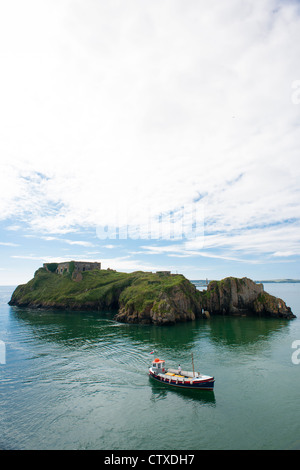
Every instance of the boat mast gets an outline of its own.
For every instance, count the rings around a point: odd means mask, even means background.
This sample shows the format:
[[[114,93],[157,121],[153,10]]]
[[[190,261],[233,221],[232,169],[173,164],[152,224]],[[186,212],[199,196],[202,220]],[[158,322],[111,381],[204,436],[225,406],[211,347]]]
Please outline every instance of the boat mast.
[[[195,377],[194,364],[193,353],[191,353],[192,359],[193,374],[193,377]]]

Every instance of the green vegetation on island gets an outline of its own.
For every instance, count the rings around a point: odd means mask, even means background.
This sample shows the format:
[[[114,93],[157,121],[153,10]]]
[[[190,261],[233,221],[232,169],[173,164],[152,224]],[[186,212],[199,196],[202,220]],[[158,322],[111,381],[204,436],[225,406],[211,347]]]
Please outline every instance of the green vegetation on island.
[[[77,310],[116,310],[115,317],[118,321],[133,323],[173,324],[177,322],[190,320],[215,314],[232,315],[239,315],[252,314],[285,318],[294,318],[291,309],[285,305],[284,301],[264,292],[263,287],[246,278],[239,279],[230,277],[219,281],[210,281],[207,290],[201,291],[192,283],[182,275],[144,272],[140,271],[128,273],[97,269],[79,273],[75,271],[70,263],[70,269],[62,274],[55,273],[55,262],[37,270],[33,278],[26,284],[18,286],[13,293],[9,304],[25,307],[36,308],[51,308]]]
[[[139,271],[131,273],[118,272],[111,270],[97,270],[82,272],[79,279],[70,272],[59,274],[40,268],[35,273],[34,278],[27,283],[16,288],[9,303],[13,305],[24,306],[34,308],[56,308],[82,310],[90,309],[97,310],[118,310],[117,318],[122,321],[164,323],[173,323],[180,318],[185,319],[190,316],[195,318],[194,311],[200,300],[200,292],[182,275],[164,275]],[[176,306],[172,299],[176,297],[185,297],[186,305],[181,305],[182,309],[177,312]],[[147,318],[147,314],[153,309],[151,318]]]

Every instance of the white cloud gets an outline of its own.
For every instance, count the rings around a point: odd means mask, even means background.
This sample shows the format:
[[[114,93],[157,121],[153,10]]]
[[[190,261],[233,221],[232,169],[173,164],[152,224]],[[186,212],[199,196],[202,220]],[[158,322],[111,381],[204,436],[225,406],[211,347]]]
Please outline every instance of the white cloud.
[[[94,246],[94,244],[90,242],[86,241],[74,240],[64,239],[60,240],[70,245],[76,245],[88,247]]]
[[[6,229],[6,230],[13,231],[17,231],[21,229],[22,228],[21,225],[14,224],[14,225],[7,226]]]
[[[56,236],[43,236],[38,237],[46,241],[57,241],[71,245],[76,245],[88,247],[91,247],[96,246],[91,242],[83,240],[74,240],[56,237]],[[35,236],[31,234],[29,236],[27,233],[26,237],[30,238],[35,237]]]
[[[103,245],[103,248],[111,249],[118,248],[122,245],[118,245],[108,244],[107,245]]]
[[[11,255],[10,257],[16,259],[20,259],[31,260],[40,261],[41,263],[48,262],[63,262],[72,260],[76,260],[95,261],[95,259],[88,256],[77,254],[73,254],[65,256],[58,256],[39,254],[33,254],[35,253],[26,255],[28,254]]]
[[[271,256],[278,257],[288,257],[293,256],[296,254],[293,251],[278,251],[272,254],[274,255]],[[299,254],[300,254],[300,253],[296,253]]]
[[[0,245],[3,246],[7,246],[14,247],[19,246],[18,244],[11,242],[0,242]]]
[[[234,259],[233,251],[299,253],[297,224],[288,225],[287,220],[300,219],[300,166],[298,162],[299,122],[300,105],[292,104],[292,82],[300,78],[300,16],[297,2],[238,0],[204,2],[175,0],[141,2],[45,1],[30,0],[25,3],[17,0],[2,4],[0,18],[0,55],[4,72],[0,78],[1,171],[0,180],[1,219],[13,217],[29,224],[32,229],[50,234],[66,234],[81,226],[95,226],[115,223],[115,213],[121,218],[129,210],[132,223],[140,223],[146,206],[155,214],[176,209],[202,195],[205,206],[206,248],[222,247],[229,252],[219,254]],[[200,241],[192,240],[179,255],[198,249]],[[284,229],[272,230],[269,225],[285,222]],[[65,243],[92,246],[85,241],[65,241]]]
[[[123,256],[125,257],[107,258],[103,258],[101,261],[101,267],[104,269],[110,268],[115,269],[118,271],[123,271],[127,272],[138,271],[155,272],[161,270],[171,270],[174,274],[178,270],[178,266],[169,263],[166,265],[160,262],[156,263],[152,262],[143,261],[139,259],[132,258],[129,256]]]
[[[169,257],[180,258],[192,258],[199,257],[221,259],[229,261],[236,261],[240,262],[253,263],[257,264],[259,261],[255,259],[242,259],[237,253],[237,256],[230,255],[229,249],[227,255],[223,252],[217,254],[199,249],[191,250],[193,249],[188,248],[186,243],[180,245],[162,246],[155,246],[157,247],[149,246],[143,246],[144,251],[136,252],[139,253],[154,255],[160,254],[161,255],[165,254]]]
[[[215,235],[205,235],[204,244],[205,249],[219,248],[228,249],[237,253],[247,253],[252,255],[273,254],[276,252],[287,252],[287,246],[289,251],[295,255],[300,254],[299,223],[283,224],[269,227],[250,228],[230,233],[229,232]],[[197,249],[197,240],[191,240],[186,243],[186,249]],[[200,243],[202,247],[202,241]]]
[[[286,258],[300,255],[299,222],[295,222],[265,227],[236,229],[223,231],[222,233],[205,233],[203,237],[185,240],[180,243],[175,243],[168,245],[160,246],[159,244],[153,245],[145,245],[141,246],[141,251],[131,253],[133,254],[164,255],[181,258],[186,257],[201,257],[237,261],[245,263],[273,263],[275,258]]]
[[[53,260],[54,262],[54,259],[51,257],[45,257],[42,255],[11,255],[11,258],[18,259],[35,260],[42,261],[46,262],[46,260],[50,262]],[[55,261],[57,261],[56,259]]]

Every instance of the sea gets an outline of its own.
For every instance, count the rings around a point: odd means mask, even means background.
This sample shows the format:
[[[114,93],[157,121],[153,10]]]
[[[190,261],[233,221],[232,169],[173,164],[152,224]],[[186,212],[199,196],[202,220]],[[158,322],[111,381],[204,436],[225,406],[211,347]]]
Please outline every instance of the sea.
[[[0,449],[29,450],[184,450],[300,450],[300,283],[269,283],[264,286],[266,291],[283,299],[298,318],[291,320],[218,316],[170,326],[130,325],[115,321],[112,312],[61,311],[12,307],[7,305],[15,286],[0,286]],[[177,389],[156,382],[148,376],[148,368],[155,356],[165,360],[167,366],[192,370],[192,353],[196,371],[216,377],[214,391],[198,391]]]

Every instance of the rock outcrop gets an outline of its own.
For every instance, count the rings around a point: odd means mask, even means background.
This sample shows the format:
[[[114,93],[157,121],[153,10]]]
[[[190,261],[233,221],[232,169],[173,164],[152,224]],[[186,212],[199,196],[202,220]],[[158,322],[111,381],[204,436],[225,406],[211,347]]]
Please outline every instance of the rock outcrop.
[[[130,298],[127,302],[128,292],[125,298],[121,294],[119,312],[116,316],[116,320],[132,323],[151,323],[159,325],[174,324],[178,322],[193,320],[201,315],[201,293],[187,279],[183,278],[181,282],[169,288],[161,290],[156,297],[146,302],[141,306],[140,299],[137,298],[133,289],[129,292]],[[131,299],[137,299],[136,301]]]
[[[295,317],[291,311],[290,307],[287,306],[283,300],[264,292],[263,284],[257,284],[253,281],[245,277],[241,278],[228,277],[220,281],[211,281],[208,286],[207,291],[202,294],[202,306],[212,314],[233,315],[251,315],[267,316],[290,319]]]

